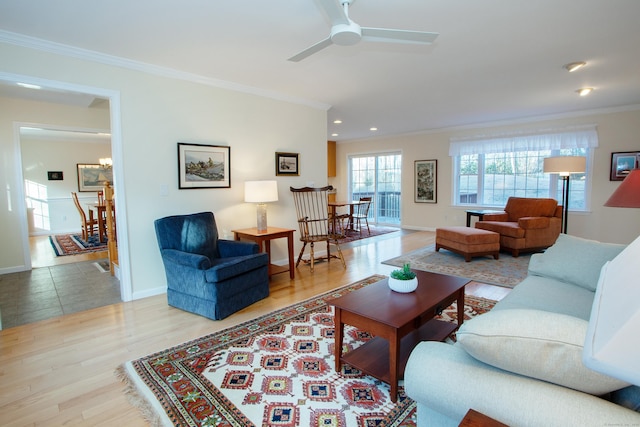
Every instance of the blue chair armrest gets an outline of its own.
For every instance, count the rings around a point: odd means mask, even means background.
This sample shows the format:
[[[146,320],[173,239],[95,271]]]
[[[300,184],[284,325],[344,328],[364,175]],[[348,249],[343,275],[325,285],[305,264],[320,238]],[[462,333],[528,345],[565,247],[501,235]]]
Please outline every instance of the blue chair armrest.
[[[228,258],[232,257],[250,255],[254,254],[259,253],[259,248],[257,244],[253,242],[240,241],[219,239],[218,242],[218,250],[221,258]]]
[[[172,263],[194,268],[201,270],[206,270],[210,268],[211,262],[207,257],[202,255],[184,252],[173,249],[165,249],[160,252],[165,261]]]
[[[205,273],[206,282],[220,282],[246,273],[253,270],[265,267],[265,275],[268,262],[268,255],[265,253],[259,253],[229,258],[222,258],[213,260],[213,264]]]

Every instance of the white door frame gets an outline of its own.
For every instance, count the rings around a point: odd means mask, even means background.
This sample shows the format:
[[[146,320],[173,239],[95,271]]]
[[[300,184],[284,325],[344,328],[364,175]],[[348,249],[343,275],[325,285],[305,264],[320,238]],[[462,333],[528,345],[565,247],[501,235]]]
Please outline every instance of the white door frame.
[[[127,215],[127,205],[123,186],[119,183],[124,183],[123,170],[123,149],[122,144],[120,91],[85,86],[29,76],[0,72],[0,81],[11,83],[19,82],[37,85],[42,87],[67,91],[85,93],[109,99],[110,105],[111,137],[111,148],[112,152],[115,196],[118,201],[118,219],[117,238],[118,242],[120,294],[123,301],[131,301],[133,296],[129,253]],[[14,147],[17,165],[15,178],[16,200],[21,202],[17,203],[16,210],[19,214],[21,233],[23,238],[24,258],[24,264],[27,269],[31,269],[31,259],[29,247],[29,238],[26,203],[25,205],[24,178],[22,168],[20,140],[20,127],[25,124],[14,123]]]

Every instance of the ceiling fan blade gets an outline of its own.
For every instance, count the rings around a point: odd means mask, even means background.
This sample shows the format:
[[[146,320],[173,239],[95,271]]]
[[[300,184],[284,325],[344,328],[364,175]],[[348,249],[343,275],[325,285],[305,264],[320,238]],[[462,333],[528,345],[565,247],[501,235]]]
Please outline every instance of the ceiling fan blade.
[[[376,28],[362,27],[361,30],[363,40],[372,41],[379,41],[403,43],[432,44],[439,35],[439,33],[417,31],[390,29]]]
[[[349,20],[345,13],[342,5],[335,0],[316,0],[316,2],[323,10],[332,25],[342,24],[349,25]],[[341,4],[342,1],[343,0],[339,0]]]
[[[327,38],[315,44],[295,55],[287,60],[294,62],[298,62],[302,60],[315,53],[316,53],[332,44],[331,38],[327,36]]]

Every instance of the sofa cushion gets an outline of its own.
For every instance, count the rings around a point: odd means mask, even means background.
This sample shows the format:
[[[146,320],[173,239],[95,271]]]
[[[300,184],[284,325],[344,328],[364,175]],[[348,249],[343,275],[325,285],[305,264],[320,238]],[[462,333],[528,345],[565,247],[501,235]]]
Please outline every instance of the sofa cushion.
[[[595,292],[601,269],[605,262],[611,260],[624,249],[625,245],[606,243],[581,238],[564,234],[560,234],[555,244],[550,247],[542,254],[536,254],[532,255],[529,266],[529,274],[554,278],[561,281],[571,283]]]
[[[549,382],[595,395],[599,395],[626,387],[628,383],[593,371],[583,365],[582,360],[583,345],[585,338],[588,322],[584,320],[561,314],[535,310],[523,310],[515,309],[494,311],[476,317],[464,323],[457,333],[457,342],[473,357],[485,363],[504,370]]]
[[[522,309],[546,311],[575,317],[589,321],[594,298],[594,292],[572,284],[549,278],[529,275],[525,280],[521,282],[504,298],[497,303],[492,311],[507,309]]]

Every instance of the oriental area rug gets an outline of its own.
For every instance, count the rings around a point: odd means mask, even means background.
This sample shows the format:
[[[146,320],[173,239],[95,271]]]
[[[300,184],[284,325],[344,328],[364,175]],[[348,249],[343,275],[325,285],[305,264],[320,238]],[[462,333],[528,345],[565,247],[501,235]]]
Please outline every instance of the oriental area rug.
[[[465,257],[441,248],[439,252],[435,252],[435,245],[430,245],[425,247],[383,262],[385,264],[401,267],[408,262],[413,269],[468,278],[479,282],[512,288],[526,278],[531,254],[523,254],[518,257],[514,257],[506,253],[501,253],[497,261],[491,256],[474,258],[469,262],[465,262]]]
[[[80,234],[66,234],[64,235],[60,235],[50,236],[49,239],[56,256],[62,256],[75,255],[94,252],[105,251],[107,250],[107,242],[100,242],[98,235],[90,236],[88,241],[83,240]]]
[[[415,402],[406,396],[401,382],[397,403],[391,403],[389,386],[345,364],[338,373],[334,369],[334,323],[333,308],[327,301],[381,280],[384,276],[376,275],[230,328],[124,364],[115,372],[127,385],[126,392],[132,404],[138,407],[152,426],[304,426],[325,427],[416,426]],[[465,303],[465,319],[491,310],[496,301],[467,296]],[[355,348],[372,338],[367,332],[346,326],[344,344],[347,350]],[[442,312],[442,318],[451,321],[456,321],[455,305]]]

